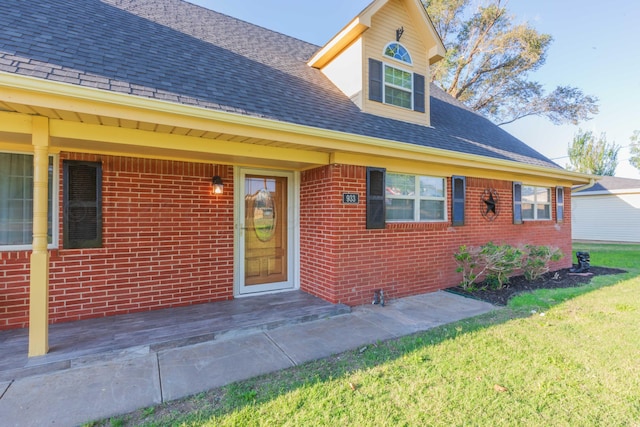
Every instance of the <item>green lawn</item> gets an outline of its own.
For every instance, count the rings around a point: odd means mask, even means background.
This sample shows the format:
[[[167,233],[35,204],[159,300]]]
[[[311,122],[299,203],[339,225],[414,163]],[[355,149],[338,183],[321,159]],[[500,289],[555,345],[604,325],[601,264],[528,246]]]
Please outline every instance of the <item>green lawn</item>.
[[[640,245],[590,245],[575,245],[574,250],[590,250],[592,265],[622,268],[628,270],[627,274],[597,277],[588,285],[578,288],[541,291],[514,299],[508,307],[483,316],[459,322],[407,337],[371,346],[364,352],[355,351],[214,390],[181,401],[143,410],[108,421],[100,425],[253,426],[289,425],[294,426],[451,426],[455,425],[484,426],[597,426],[640,426]]]

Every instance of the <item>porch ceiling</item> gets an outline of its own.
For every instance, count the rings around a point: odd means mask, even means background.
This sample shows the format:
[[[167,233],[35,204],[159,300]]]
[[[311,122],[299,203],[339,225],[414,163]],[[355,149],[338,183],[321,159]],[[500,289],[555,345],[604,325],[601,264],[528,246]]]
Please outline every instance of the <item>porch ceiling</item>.
[[[197,126],[184,126],[156,121],[144,121],[110,115],[73,111],[68,109],[54,108],[0,101],[0,141],[8,145],[22,146],[31,144],[29,117],[41,115],[50,119],[50,142],[52,151],[71,151],[179,160],[214,163],[248,165],[302,170],[329,163],[331,149],[306,145],[274,138],[262,138],[215,130],[217,126],[214,121]]]
[[[126,128],[167,134],[198,137],[222,141],[231,141],[251,144],[275,146],[284,148],[309,149],[302,145],[260,138],[255,138],[225,133],[157,123],[147,122],[97,114],[85,113],[53,108],[40,107],[35,105],[18,104],[0,101],[0,111],[15,112],[30,115],[38,115],[47,117],[52,120],[61,120],[96,125]]]

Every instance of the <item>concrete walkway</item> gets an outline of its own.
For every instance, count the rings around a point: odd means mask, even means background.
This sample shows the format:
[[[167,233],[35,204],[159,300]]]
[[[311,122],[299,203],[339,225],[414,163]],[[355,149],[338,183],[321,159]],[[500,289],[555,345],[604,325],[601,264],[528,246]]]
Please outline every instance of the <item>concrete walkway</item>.
[[[89,421],[117,415],[187,396],[266,373],[272,372],[383,340],[399,337],[491,311],[496,308],[487,303],[441,291],[392,301],[384,307],[373,305],[355,307],[350,313],[324,319],[284,326],[265,331],[254,331],[235,335],[227,334],[221,338],[197,344],[162,350],[154,350],[148,346],[131,347],[104,359],[79,360],[72,368],[0,383],[0,425],[5,426],[75,426]]]

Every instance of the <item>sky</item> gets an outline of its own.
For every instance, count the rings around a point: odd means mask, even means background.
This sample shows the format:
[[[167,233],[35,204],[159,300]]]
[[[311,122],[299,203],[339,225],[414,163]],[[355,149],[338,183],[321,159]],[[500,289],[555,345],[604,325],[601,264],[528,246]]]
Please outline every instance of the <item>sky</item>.
[[[545,64],[530,76],[530,80],[539,81],[548,93],[558,86],[571,86],[580,88],[585,94],[596,96],[599,100],[599,113],[591,120],[575,125],[554,125],[545,118],[528,117],[502,127],[507,131],[563,167],[568,165],[567,149],[578,129],[593,131],[597,135],[605,133],[607,141],[621,146],[616,176],[640,179],[640,172],[628,163],[630,138],[634,130],[640,130],[640,2],[629,0],[609,0],[605,2],[590,0],[508,0],[507,8],[517,23],[527,22],[540,32],[550,34],[554,40],[549,48]],[[188,0],[191,2],[281,33],[321,46],[327,42],[372,1],[370,0]]]

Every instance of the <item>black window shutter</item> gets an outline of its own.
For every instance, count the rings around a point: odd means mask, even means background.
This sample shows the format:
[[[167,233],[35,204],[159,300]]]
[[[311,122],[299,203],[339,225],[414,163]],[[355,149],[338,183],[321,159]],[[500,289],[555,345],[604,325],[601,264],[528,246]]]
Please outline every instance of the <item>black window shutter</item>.
[[[367,167],[367,179],[366,222],[366,229],[385,229],[385,191],[386,169],[382,168]]]
[[[418,112],[425,112],[425,76],[414,73],[414,110]]]
[[[102,246],[102,202],[101,198],[102,176],[101,163],[95,163],[71,161],[64,161],[63,226],[64,248],[86,248]]]
[[[521,204],[522,196],[522,184],[519,182],[514,182],[513,185],[513,224],[523,224],[522,215],[522,208]]]
[[[373,101],[383,102],[383,83],[382,62],[374,59],[369,58],[369,99]]]
[[[556,190],[556,221],[559,222],[563,222],[564,212],[564,188],[562,187],[557,187]]]
[[[452,226],[460,226],[464,225],[465,221],[465,188],[466,186],[465,177],[459,176],[452,176]]]

